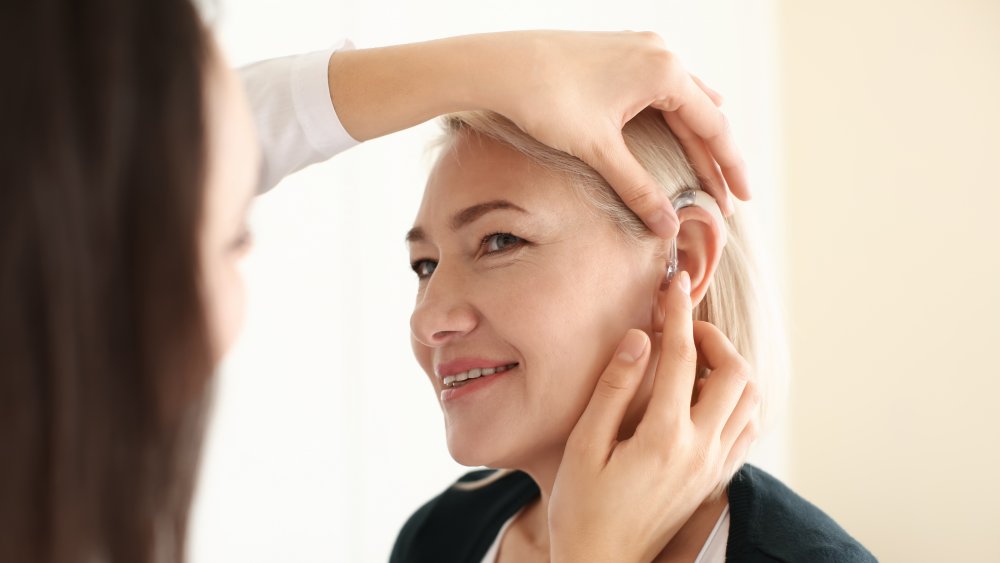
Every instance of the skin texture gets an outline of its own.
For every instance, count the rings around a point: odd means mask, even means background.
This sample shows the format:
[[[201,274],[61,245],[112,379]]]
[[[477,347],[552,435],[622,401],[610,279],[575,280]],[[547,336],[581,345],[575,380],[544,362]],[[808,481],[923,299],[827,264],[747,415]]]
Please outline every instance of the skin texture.
[[[243,319],[245,303],[245,289],[239,264],[250,248],[251,240],[247,224],[249,207],[257,185],[260,157],[255,128],[244,91],[236,73],[224,63],[216,48],[208,65],[207,96],[208,165],[206,175],[205,202],[202,232],[202,271],[206,308],[216,361],[220,359],[236,339]]]
[[[542,489],[541,499],[518,517],[501,547],[502,561],[547,560],[550,554],[548,506],[568,441],[610,361],[613,365],[620,334],[637,326],[647,334],[639,359],[646,358],[643,381],[630,389],[635,393],[622,413],[605,414],[604,429],[614,425],[616,440],[632,437],[654,392],[654,375],[662,343],[647,340],[664,327],[664,241],[652,237],[640,243],[625,240],[612,222],[584,202],[567,180],[544,170],[512,149],[465,131],[443,152],[430,177],[410,238],[410,258],[421,280],[411,321],[413,351],[441,402],[449,450],[460,464],[522,469],[531,475]],[[691,287],[687,307],[671,314],[690,317],[691,300],[703,297],[721,252],[718,228],[709,214],[696,208],[684,211],[678,244],[683,277]],[[653,542],[641,557],[669,560],[696,555],[725,504],[725,499],[705,502],[709,488],[693,492],[663,543]],[[518,364],[480,389],[451,400],[444,399],[440,367],[461,358],[481,358],[489,364]],[[518,208],[491,209],[456,229],[455,218],[471,207],[500,200]],[[673,413],[687,412],[694,384],[693,377],[686,383],[687,405],[681,399]],[[621,516],[621,510],[591,513],[595,521]],[[729,392],[739,398],[744,386]]]
[[[649,103],[682,117],[697,141],[688,136],[684,148],[702,155],[700,173],[725,202],[727,181],[737,197],[749,196],[724,118],[717,110],[718,96],[697,84],[652,34],[573,34],[532,32],[448,39],[424,44],[335,54],[330,60],[331,96],[344,123],[356,138],[365,139],[403,129],[445,112],[483,107],[503,113],[544,141],[578,155],[602,172],[657,234],[669,237],[678,231],[671,207],[621,143],[621,125]],[[609,360],[616,341],[631,326],[652,330],[658,301],[653,290],[664,264],[636,259],[623,271],[608,267],[588,273],[587,287],[614,290],[627,280],[644,291],[615,297],[630,314],[615,316],[608,326],[578,327],[562,337],[572,344],[560,369],[584,379],[580,387],[559,396],[566,414],[527,448],[507,441],[498,451],[483,451],[454,432],[456,456],[515,460],[535,452],[548,463],[537,465],[536,478],[564,491],[590,491],[586,498],[574,492],[555,497],[548,510],[550,530],[537,529],[540,538],[550,536],[553,561],[648,560],[662,549],[703,500],[705,484],[684,495],[670,480],[647,481],[643,476],[656,475],[667,440],[662,433],[643,440],[593,442],[596,436],[628,434],[642,413],[642,393],[622,426],[625,409],[640,386],[649,396],[650,346],[632,362]],[[259,163],[251,116],[235,75],[216,56],[210,71],[208,122],[210,140],[203,234],[203,274],[207,311],[217,360],[232,345],[242,321],[244,291],[238,264],[250,245],[245,216],[255,188]],[[627,521],[605,504],[631,501],[662,507],[677,501],[676,517],[660,526],[642,527],[648,516],[633,512]],[[574,288],[581,285],[580,261],[564,246],[558,257],[566,268],[545,280],[554,289]],[[470,352],[521,355],[513,336],[497,328],[488,347]],[[478,272],[500,274],[544,265],[526,254],[522,259]],[[605,242],[586,241],[594,233],[582,233],[577,251],[606,249]],[[544,405],[536,397],[537,382],[521,390],[537,413]],[[567,131],[565,123],[584,123],[578,115],[603,115],[580,130]],[[580,84],[594,84],[594,90],[567,103],[566,91],[582,91]],[[546,248],[558,248],[569,240],[549,231]],[[571,435],[562,466],[558,466],[558,443]],[[552,205],[580,204],[565,194],[549,198]],[[531,367],[542,361],[537,353],[523,353],[524,365]],[[632,91],[601,90],[601,84],[629,84]],[[525,65],[510,66],[514,60],[530,61],[535,75],[523,75]],[[738,399],[744,387],[736,381],[726,386]],[[463,243],[462,252],[472,252],[481,238]],[[703,279],[694,279],[692,297],[702,291]],[[662,253],[662,241],[646,249],[652,254]],[[657,431],[669,426],[661,421],[646,424]],[[621,550],[623,540],[636,549],[634,554]],[[585,408],[584,420],[574,428],[575,419]],[[573,448],[574,436],[588,447]],[[603,72],[597,73],[592,63],[602,61]],[[706,467],[723,464],[708,458]],[[371,130],[358,134],[358,123]],[[460,412],[448,415],[458,424]],[[545,224],[534,223],[544,236]],[[623,56],[635,64],[620,65]],[[458,99],[441,93],[460,92]],[[574,146],[580,138],[594,141]],[[550,303],[535,302],[539,310]],[[554,321],[548,327],[562,330]]]
[[[401,130],[441,114],[474,109],[488,109],[503,114],[532,136],[546,144],[580,158],[598,171],[653,232],[668,240],[676,235],[678,223],[668,198],[625,146],[621,131],[626,122],[648,106],[659,109],[674,130],[706,187],[727,214],[733,212],[728,192],[745,201],[750,197],[744,162],[736,147],[727,119],[718,108],[722,97],[688,73],[655,33],[603,33],[552,31],[520,31],[456,37],[423,43],[334,53],[329,64],[330,96],[347,131],[356,139],[365,140]]]

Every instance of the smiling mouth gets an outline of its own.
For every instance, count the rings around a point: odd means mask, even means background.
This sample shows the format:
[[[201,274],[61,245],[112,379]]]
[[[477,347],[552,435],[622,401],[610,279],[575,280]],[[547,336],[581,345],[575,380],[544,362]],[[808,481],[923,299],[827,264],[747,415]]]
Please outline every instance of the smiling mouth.
[[[494,368],[476,368],[456,374],[444,377],[442,381],[444,387],[453,389],[463,386],[471,381],[482,377],[486,377],[501,373],[517,367],[519,363],[514,363]]]

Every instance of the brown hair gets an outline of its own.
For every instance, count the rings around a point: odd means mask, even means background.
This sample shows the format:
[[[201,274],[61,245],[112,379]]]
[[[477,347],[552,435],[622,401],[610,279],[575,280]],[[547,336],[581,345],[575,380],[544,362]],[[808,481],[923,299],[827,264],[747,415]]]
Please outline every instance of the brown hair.
[[[203,92],[208,40],[195,8],[187,0],[6,0],[0,11],[0,168],[0,460],[0,561],[97,561],[146,562],[183,560],[187,518],[194,485],[212,359],[202,305],[198,243],[203,203],[205,134]]]

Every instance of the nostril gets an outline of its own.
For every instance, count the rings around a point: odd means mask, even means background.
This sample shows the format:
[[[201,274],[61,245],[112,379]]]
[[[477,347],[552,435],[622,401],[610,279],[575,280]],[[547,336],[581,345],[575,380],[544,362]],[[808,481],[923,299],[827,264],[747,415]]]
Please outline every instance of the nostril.
[[[460,332],[456,331],[438,331],[433,334],[432,338],[434,342],[440,344],[445,342],[450,339],[454,336]]]
[[[478,316],[475,310],[466,303],[442,307],[439,303],[433,306],[426,302],[418,306],[411,317],[411,331],[416,340],[427,346],[441,346],[462,335],[467,334],[475,329],[478,323]]]

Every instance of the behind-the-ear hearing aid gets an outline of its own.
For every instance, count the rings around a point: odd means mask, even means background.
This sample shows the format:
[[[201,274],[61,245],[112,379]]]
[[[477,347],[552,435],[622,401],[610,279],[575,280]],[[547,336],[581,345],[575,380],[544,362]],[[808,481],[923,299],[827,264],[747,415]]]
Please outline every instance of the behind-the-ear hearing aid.
[[[717,201],[706,192],[698,190],[687,190],[678,194],[671,200],[675,213],[686,207],[695,206],[701,207],[710,213],[719,225],[722,239],[721,244],[725,246],[726,236],[725,220]],[[677,241],[675,237],[671,242],[668,258],[664,287],[668,286],[678,270]]]

